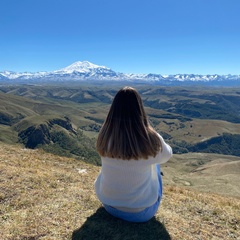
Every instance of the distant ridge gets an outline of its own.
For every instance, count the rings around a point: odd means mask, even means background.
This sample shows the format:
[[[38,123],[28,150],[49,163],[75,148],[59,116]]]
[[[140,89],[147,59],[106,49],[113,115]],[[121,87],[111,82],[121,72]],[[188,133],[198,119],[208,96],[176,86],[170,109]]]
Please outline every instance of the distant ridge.
[[[113,70],[107,67],[94,64],[88,61],[78,61],[62,69],[49,72],[38,72],[32,73],[28,72],[18,73],[20,72],[6,71],[0,72],[0,83],[19,83],[43,83],[52,82],[59,83],[63,82],[72,81],[78,82],[85,81],[91,82],[98,81],[103,81],[109,83],[109,81],[118,82],[124,81],[124,82],[128,81],[134,83],[150,84],[163,85],[170,85],[174,86],[179,85],[201,85],[224,86],[240,86],[240,75],[220,75],[216,74],[212,75],[188,74],[184,74],[164,75],[152,73],[146,74],[120,73]]]

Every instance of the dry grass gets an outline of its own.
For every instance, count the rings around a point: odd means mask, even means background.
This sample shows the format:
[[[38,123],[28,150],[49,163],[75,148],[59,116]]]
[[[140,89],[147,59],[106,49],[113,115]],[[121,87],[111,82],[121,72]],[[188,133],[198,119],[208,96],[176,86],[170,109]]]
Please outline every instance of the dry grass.
[[[240,157],[227,155],[204,153],[189,153],[185,154],[174,154],[172,159],[162,166],[162,170],[164,173],[164,178],[163,178],[165,185],[169,185],[188,186],[192,189],[200,190],[205,192],[216,193],[223,195],[236,197],[240,197],[240,187],[239,183],[240,169]]]
[[[208,194],[195,191],[180,187],[170,186],[166,188],[164,197],[162,207],[157,216],[161,222],[165,223],[168,230],[173,239],[239,239],[240,237],[239,231],[240,211],[240,200],[237,198],[226,197],[215,194]]]
[[[98,173],[99,168],[80,161],[48,154],[40,150],[28,150],[15,146],[0,144],[0,235],[2,240],[10,240],[61,239],[109,239],[113,240],[128,239],[232,239],[240,239],[239,229],[240,213],[240,198],[234,198],[173,186],[166,186],[164,190],[164,197],[156,217],[147,223],[141,224],[128,223],[112,217],[106,213],[97,199],[94,192],[93,183]]]

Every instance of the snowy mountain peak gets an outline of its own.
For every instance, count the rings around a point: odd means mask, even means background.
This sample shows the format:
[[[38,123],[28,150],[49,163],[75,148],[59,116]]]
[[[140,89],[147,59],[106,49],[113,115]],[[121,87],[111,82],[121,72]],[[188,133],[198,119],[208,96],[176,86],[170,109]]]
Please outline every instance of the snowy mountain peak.
[[[87,73],[95,69],[106,69],[110,70],[110,69],[104,66],[99,66],[92,63],[88,61],[82,61],[84,62],[78,61],[66,67],[56,71],[53,72],[58,73],[60,72],[65,73],[71,73],[76,72]]]
[[[195,84],[199,85],[224,86],[240,86],[240,75],[220,75],[216,74],[212,75],[187,74],[164,75],[151,73],[149,74],[127,74],[113,71],[113,70],[107,67],[94,64],[88,61],[78,61],[62,69],[50,72],[37,72],[33,73],[27,72],[22,73],[7,71],[0,72],[0,84],[4,82],[9,83],[9,81],[13,82],[30,83],[56,82],[77,81],[107,81],[109,82],[116,81],[120,83],[121,81],[125,83],[127,81],[134,83],[164,85],[177,85],[188,85]]]

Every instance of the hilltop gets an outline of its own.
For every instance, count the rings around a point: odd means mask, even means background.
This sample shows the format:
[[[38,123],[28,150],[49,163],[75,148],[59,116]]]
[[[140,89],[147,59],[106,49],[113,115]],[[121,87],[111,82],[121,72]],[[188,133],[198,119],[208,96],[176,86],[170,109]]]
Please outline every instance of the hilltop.
[[[93,184],[100,168],[82,161],[71,158],[61,157],[47,153],[40,149],[34,150],[25,149],[19,146],[0,143],[0,235],[2,240],[13,240],[24,239],[28,240],[43,239],[59,240],[64,239],[97,239],[101,240],[108,239],[116,240],[125,239],[194,239],[239,239],[240,203],[239,197],[233,197],[210,193],[206,193],[189,187],[181,187],[170,183],[168,179],[172,171],[166,171],[174,161],[179,160],[178,154],[174,157],[164,171],[168,175],[163,177],[165,185],[164,190],[164,196],[160,208],[155,217],[149,223],[138,224],[128,223],[109,216],[103,209],[94,192]]]

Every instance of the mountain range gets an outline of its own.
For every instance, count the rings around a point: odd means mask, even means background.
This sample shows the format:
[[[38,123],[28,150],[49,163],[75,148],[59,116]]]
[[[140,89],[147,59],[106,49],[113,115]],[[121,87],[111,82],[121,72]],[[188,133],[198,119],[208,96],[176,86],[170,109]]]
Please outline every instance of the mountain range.
[[[78,61],[62,69],[49,72],[22,72],[4,71],[0,72],[0,83],[14,84],[25,83],[35,84],[40,83],[48,83],[52,82],[57,83],[73,81],[78,82],[103,82],[112,83],[127,82],[158,85],[190,85],[194,84],[201,85],[224,86],[240,86],[240,75],[220,75],[216,74],[212,75],[188,74],[184,74],[164,75],[152,73],[147,74],[143,74],[123,73],[117,72],[107,67],[94,64],[87,61]]]

